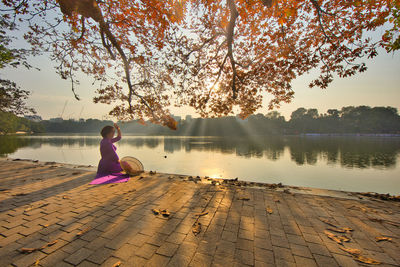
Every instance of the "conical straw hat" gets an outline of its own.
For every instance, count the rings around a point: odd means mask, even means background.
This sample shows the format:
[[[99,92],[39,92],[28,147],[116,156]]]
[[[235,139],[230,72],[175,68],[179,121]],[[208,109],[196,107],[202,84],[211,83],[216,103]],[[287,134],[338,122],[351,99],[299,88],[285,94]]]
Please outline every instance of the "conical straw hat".
[[[131,174],[133,175],[144,171],[144,169],[143,164],[137,159],[133,157],[127,156],[120,159],[120,163],[121,167],[126,173]]]

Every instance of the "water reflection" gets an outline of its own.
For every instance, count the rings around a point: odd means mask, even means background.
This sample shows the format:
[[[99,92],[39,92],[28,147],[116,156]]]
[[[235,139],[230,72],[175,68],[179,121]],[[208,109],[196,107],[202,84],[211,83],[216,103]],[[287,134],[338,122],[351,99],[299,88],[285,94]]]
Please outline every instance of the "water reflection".
[[[125,136],[117,145],[122,146],[154,149],[162,146],[165,153],[200,151],[204,151],[227,154],[234,154],[240,157],[249,158],[266,158],[273,161],[278,160],[284,156],[286,149],[290,152],[290,159],[299,165],[314,165],[321,161],[333,165],[338,165],[349,168],[395,168],[396,160],[400,152],[400,138],[345,137],[309,137],[287,136],[269,136],[244,138],[226,137],[143,137]],[[36,136],[32,137],[0,136],[0,155],[9,155],[24,147],[39,148],[44,145],[48,145],[59,148],[65,147],[74,148],[95,147],[99,146],[100,138],[91,136]]]

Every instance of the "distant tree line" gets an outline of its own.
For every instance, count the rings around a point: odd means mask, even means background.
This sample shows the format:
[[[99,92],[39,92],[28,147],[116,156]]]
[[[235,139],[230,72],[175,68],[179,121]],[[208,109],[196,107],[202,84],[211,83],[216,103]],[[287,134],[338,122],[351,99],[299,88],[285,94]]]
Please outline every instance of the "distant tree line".
[[[0,134],[10,134],[18,132],[35,133],[41,133],[45,131],[44,125],[42,123],[36,122],[23,118],[17,116],[12,113],[8,112],[5,112],[0,110]]]
[[[180,120],[177,131],[174,131],[162,126],[149,123],[142,125],[135,121],[127,122],[121,122],[121,128],[124,133],[138,135],[174,135],[197,136],[226,136],[278,134],[301,134],[310,133],[333,134],[381,134],[385,133],[392,134],[400,134],[400,117],[396,108],[390,107],[348,106],[341,109],[329,109],[326,113],[320,114],[317,109],[311,109],[299,108],[292,112],[290,119],[287,121],[278,111],[273,111],[266,114],[259,114],[253,115],[244,120],[231,116],[216,118],[196,118],[189,120]],[[84,121],[65,120],[60,122],[43,121],[41,123],[46,132],[61,133],[93,133],[100,132],[101,128],[107,125],[112,125],[112,121],[89,119]]]

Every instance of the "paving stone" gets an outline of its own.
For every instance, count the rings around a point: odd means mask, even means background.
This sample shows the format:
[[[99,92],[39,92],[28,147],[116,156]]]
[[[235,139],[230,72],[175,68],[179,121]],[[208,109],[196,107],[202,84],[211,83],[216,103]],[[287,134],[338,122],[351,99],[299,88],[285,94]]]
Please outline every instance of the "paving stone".
[[[295,261],[290,249],[279,247],[273,246],[273,250],[275,259],[276,262],[279,259],[289,262],[295,262]]]
[[[154,267],[162,267],[167,265],[170,259],[171,258],[158,254],[154,254],[146,264],[145,266]]]
[[[171,257],[172,257],[178,248],[179,247],[178,245],[173,243],[166,242],[160,246],[157,250],[156,253],[164,256]]]
[[[57,250],[39,261],[41,266],[49,267],[58,266],[59,263],[63,261],[63,259],[67,258],[70,254],[67,253],[61,250]]]
[[[315,261],[316,261],[318,266],[322,267],[323,266],[333,266],[331,267],[339,266],[334,258],[321,255],[319,255],[315,254],[314,257]]]
[[[197,253],[196,253],[192,259],[192,260],[189,265],[189,266],[193,266],[193,267],[197,266],[202,267],[207,267],[211,266],[212,258],[211,256],[205,254]]]
[[[309,243],[307,244],[312,254],[316,254],[330,257],[331,255],[331,254],[328,249],[324,245],[312,243]]]
[[[294,255],[295,261],[297,266],[308,267],[317,267],[315,260],[308,258],[303,257],[295,255],[295,257]]]
[[[114,251],[111,249],[104,247],[102,247],[98,249],[88,257],[86,258],[90,261],[97,264],[102,264],[105,260],[111,256]]]
[[[346,256],[338,254],[332,254],[334,258],[338,264],[339,266],[354,267],[360,266],[359,265],[352,257],[348,256]]]
[[[112,253],[112,255],[118,258],[123,260],[127,260],[131,257],[135,255],[135,251],[139,249],[138,247],[130,244],[124,244],[118,249]]]
[[[159,247],[149,244],[144,244],[143,246],[139,248],[136,252],[136,255],[142,257],[146,259],[150,259],[152,256],[156,251]]]
[[[299,245],[295,244],[290,244],[290,248],[293,255],[295,255],[308,258],[313,258],[312,253],[311,255],[310,249],[306,246]]]
[[[69,263],[73,265],[77,265],[90,256],[93,252],[94,251],[85,248],[81,248],[76,251],[76,252],[72,254],[68,257],[64,259],[67,263]]]
[[[248,265],[254,265],[254,253],[250,251],[240,249],[236,249],[235,254],[235,259],[240,263],[242,263]]]
[[[39,251],[36,251],[30,254],[21,255],[19,259],[15,261],[13,261],[13,265],[20,267],[30,266],[34,264],[35,262],[39,260],[39,261],[47,255]]]
[[[256,261],[265,262],[265,263],[274,262],[274,254],[272,250],[267,250],[260,248],[255,247],[254,250],[254,257]]]

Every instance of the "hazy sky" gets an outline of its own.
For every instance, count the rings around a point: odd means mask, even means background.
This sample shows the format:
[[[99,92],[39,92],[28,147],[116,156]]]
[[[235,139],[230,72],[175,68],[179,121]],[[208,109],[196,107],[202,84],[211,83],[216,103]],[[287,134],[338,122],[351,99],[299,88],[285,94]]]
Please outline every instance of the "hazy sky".
[[[368,71],[349,78],[337,79],[326,89],[315,88],[311,89],[307,86],[315,75],[308,75],[300,77],[293,83],[295,97],[292,103],[282,105],[278,111],[289,118],[292,111],[300,107],[311,108],[317,108],[320,112],[324,112],[328,109],[351,105],[390,106],[400,109],[400,51],[394,54],[388,54],[381,49],[379,56],[373,59],[366,60]],[[22,88],[32,92],[28,102],[30,106],[34,107],[40,116],[46,119],[59,116],[66,101],[68,101],[64,114],[64,119],[78,118],[82,109],[81,118],[105,118],[112,106],[101,104],[93,104],[92,99],[97,86],[92,86],[92,79],[85,76],[80,77],[81,83],[76,90],[82,101],[76,101],[72,93],[70,81],[63,80],[54,72],[54,63],[43,56],[30,60],[33,65],[39,67],[41,71],[21,69],[3,69],[0,73],[2,78],[13,80]],[[174,114],[183,116],[187,114],[197,116],[192,108],[187,107],[179,109],[171,108]],[[264,113],[268,112],[266,105],[259,112]],[[265,105],[269,97],[266,93]]]

